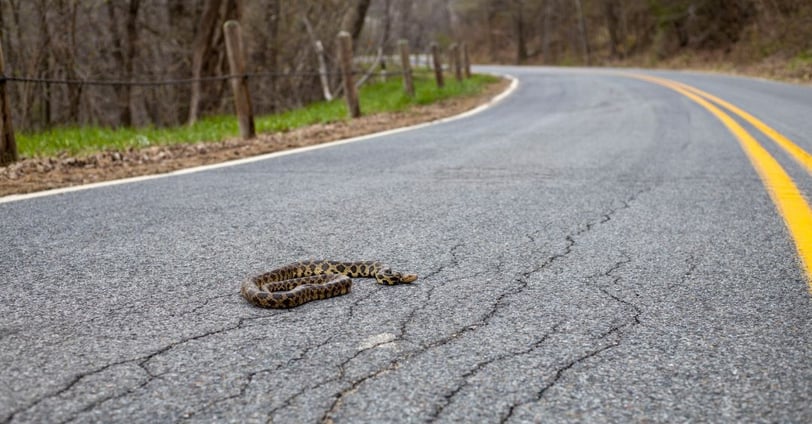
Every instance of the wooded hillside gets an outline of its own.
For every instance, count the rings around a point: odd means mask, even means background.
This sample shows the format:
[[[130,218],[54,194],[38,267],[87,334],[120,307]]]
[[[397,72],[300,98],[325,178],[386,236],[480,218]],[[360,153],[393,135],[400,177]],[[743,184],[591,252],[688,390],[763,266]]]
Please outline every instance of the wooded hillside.
[[[737,62],[757,61],[769,57],[788,60],[795,58],[806,62],[807,68],[812,57],[812,3],[808,0],[461,0],[445,2],[454,14],[452,20],[456,35],[476,40],[473,45],[480,46],[479,58],[498,62],[562,64],[602,64],[631,59],[641,64],[650,64],[679,55],[696,55]]]
[[[228,71],[221,24],[231,18],[242,22],[249,72],[296,74],[249,79],[257,114],[286,109],[322,98],[314,43],[321,40],[327,52],[328,67],[335,71],[335,36],[342,27],[354,34],[357,55],[375,55],[379,48],[392,55],[400,38],[408,39],[413,52],[425,52],[434,40],[444,47],[457,40],[467,41],[476,62],[575,65],[687,63],[721,61],[746,64],[774,60],[791,76],[809,79],[812,72],[812,2],[806,0],[221,0],[1,0],[0,5],[0,31],[7,75],[68,80],[104,79],[150,81],[227,75]],[[15,123],[22,130],[69,124],[97,123],[105,125],[173,125],[193,121],[202,115],[229,111],[231,101],[225,80],[173,85],[143,86],[54,85],[39,83],[8,83]]]

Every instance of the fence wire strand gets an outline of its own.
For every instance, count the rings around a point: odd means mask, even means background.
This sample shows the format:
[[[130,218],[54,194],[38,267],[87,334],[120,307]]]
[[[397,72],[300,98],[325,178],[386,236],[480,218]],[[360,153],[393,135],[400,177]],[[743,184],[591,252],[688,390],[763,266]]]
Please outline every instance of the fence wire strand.
[[[328,72],[324,74],[317,72],[259,72],[234,75],[209,76],[196,78],[162,80],[154,81],[134,81],[112,80],[86,79],[61,79],[30,77],[18,77],[14,76],[0,75],[0,83],[7,82],[39,83],[46,84],[77,85],[114,86],[157,86],[180,85],[190,84],[201,82],[223,81],[236,78],[280,78],[317,77],[322,75],[331,76],[341,76],[341,72]],[[376,77],[381,75],[392,76],[403,75],[403,72],[379,72],[372,74]],[[363,75],[366,73],[359,71],[353,71],[352,75]]]

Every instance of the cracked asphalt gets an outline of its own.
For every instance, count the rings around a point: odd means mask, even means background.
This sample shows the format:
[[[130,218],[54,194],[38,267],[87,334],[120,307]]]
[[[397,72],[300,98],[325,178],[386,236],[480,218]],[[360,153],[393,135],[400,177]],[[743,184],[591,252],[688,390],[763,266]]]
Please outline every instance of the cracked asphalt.
[[[812,422],[812,301],[790,237],[759,178],[731,134],[704,109],[666,88],[600,71],[539,68],[479,68],[516,75],[520,88],[496,106],[467,118],[359,142],[220,169],[0,204],[0,422],[595,422]],[[242,279],[289,262],[306,258],[383,260],[398,270],[421,275],[414,285],[385,287],[366,279],[356,280],[351,293],[288,310],[263,310],[246,303],[237,292]],[[787,135],[809,152],[812,148],[812,89],[782,84],[703,74],[656,72],[728,99]],[[812,195],[812,178],[759,135],[808,196]]]

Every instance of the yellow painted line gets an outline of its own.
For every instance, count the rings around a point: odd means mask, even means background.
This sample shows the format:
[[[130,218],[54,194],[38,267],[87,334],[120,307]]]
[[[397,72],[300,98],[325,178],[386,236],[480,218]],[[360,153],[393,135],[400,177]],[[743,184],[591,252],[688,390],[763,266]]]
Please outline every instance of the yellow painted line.
[[[706,109],[721,121],[735,136],[762,180],[785,223],[795,244],[801,262],[801,266],[806,274],[809,292],[812,296],[812,210],[800,191],[790,177],[776,160],[739,124],[729,115],[693,91],[683,88],[684,84],[678,84],[666,79],[636,74],[623,74],[627,76],[644,80],[669,88],[682,94]]]
[[[707,99],[723,107],[729,111],[737,115],[755,127],[771,139],[788,153],[812,175],[812,156],[788,138],[747,112],[728,102],[715,96],[691,86],[675,81],[669,81],[678,86]]]

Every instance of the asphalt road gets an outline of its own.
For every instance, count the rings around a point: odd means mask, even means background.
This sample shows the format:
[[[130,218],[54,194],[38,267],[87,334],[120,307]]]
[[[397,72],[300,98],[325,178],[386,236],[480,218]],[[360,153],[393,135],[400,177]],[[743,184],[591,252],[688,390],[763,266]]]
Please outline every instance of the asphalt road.
[[[812,422],[812,297],[792,239],[757,173],[729,131],[707,111],[674,91],[646,82],[599,71],[533,68],[486,68],[516,75],[520,88],[497,105],[472,117],[363,141],[214,170],[0,204],[0,422],[539,422],[681,422]],[[263,310],[247,304],[237,292],[242,279],[286,263],[311,257],[349,260],[374,258],[421,277],[414,285],[386,287],[357,279],[351,294],[286,310]],[[757,80],[684,73],[652,73],[688,83],[739,105],[812,152],[812,89]],[[758,137],[810,199],[812,176],[762,136]]]

